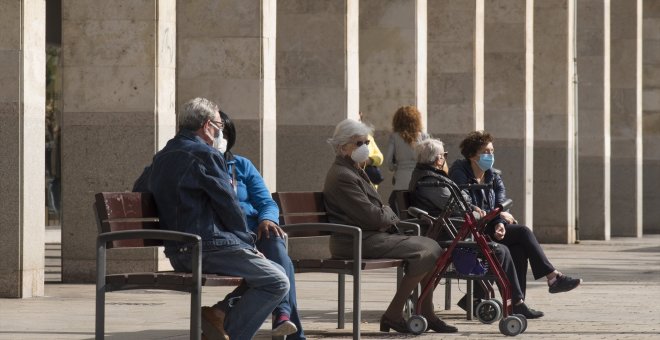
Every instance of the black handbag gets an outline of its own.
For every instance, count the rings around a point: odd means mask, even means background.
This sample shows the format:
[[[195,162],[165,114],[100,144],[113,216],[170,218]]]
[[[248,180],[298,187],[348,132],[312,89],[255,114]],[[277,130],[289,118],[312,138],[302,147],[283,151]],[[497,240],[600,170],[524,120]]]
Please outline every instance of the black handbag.
[[[384,178],[381,173],[380,168],[375,166],[369,165],[367,165],[364,170],[372,183],[376,185],[382,182],[383,182]]]

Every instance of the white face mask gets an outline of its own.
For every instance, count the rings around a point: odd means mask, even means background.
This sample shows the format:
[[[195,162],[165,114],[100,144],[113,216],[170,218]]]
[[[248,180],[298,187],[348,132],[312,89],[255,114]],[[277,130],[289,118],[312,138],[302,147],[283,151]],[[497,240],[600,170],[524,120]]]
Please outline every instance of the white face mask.
[[[369,150],[367,145],[363,144],[354,150],[351,154],[351,158],[354,162],[358,163],[362,163],[366,161],[369,157]]]
[[[223,154],[226,152],[227,148],[227,140],[221,137],[220,140],[219,145],[215,148],[218,150]]]
[[[221,145],[223,140],[225,141],[225,148],[226,146],[226,140],[223,139],[223,135],[222,130],[218,130],[218,134],[214,136],[213,146],[214,148],[219,149]]]

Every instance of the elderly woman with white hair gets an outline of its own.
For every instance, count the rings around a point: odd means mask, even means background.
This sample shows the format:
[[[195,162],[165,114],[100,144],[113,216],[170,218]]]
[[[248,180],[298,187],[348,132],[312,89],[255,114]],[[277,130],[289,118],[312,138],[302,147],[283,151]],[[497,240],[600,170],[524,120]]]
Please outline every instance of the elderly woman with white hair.
[[[425,284],[431,277],[436,261],[443,252],[442,248],[433,240],[420,236],[411,236],[399,234],[396,225],[400,220],[388,205],[384,205],[363,169],[364,164],[369,154],[368,146],[371,129],[359,121],[347,119],[338,124],[332,137],[327,141],[333,146],[336,156],[335,160],[327,174],[324,186],[324,199],[329,222],[357,226],[362,229],[362,253],[364,258],[394,258],[406,260],[406,273],[391,302],[380,321],[380,330],[386,332],[393,328],[396,332],[407,333],[408,329],[402,314],[405,302],[419,283]],[[444,333],[456,332],[458,328],[448,325],[435,315],[431,293],[424,301],[420,301],[422,308],[422,314],[428,321],[429,329]],[[350,258],[352,244],[351,239],[341,235],[332,235],[330,243],[331,253],[338,258]]]

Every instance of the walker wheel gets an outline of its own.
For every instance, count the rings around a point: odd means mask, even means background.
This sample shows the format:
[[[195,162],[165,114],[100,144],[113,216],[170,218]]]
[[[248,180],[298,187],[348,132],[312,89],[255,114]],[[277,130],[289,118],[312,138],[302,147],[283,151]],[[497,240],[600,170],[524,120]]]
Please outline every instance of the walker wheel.
[[[499,328],[501,333],[508,336],[515,336],[521,333],[523,328],[523,323],[519,317],[515,316],[509,316],[499,321]]]
[[[424,333],[427,329],[428,325],[427,321],[423,316],[417,315],[413,315],[408,319],[407,324],[409,331],[414,334],[417,335]]]
[[[484,300],[477,306],[475,312],[477,319],[481,322],[485,324],[490,324],[494,322],[499,320],[502,316],[502,309],[496,300]]]
[[[522,329],[520,333],[524,333],[526,331],[528,323],[526,318],[524,315],[520,314],[513,314],[513,316],[515,316],[519,318],[522,322]]]

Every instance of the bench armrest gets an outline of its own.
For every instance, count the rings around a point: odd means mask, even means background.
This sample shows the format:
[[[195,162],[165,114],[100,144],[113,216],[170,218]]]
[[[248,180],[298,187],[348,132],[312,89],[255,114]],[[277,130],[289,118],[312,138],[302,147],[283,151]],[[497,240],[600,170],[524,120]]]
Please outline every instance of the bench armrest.
[[[417,236],[421,235],[420,230],[420,225],[411,221],[399,221],[401,222],[397,223],[397,227],[405,234],[409,231],[413,233],[411,234]]]
[[[341,234],[345,234],[351,236],[353,240],[353,249],[352,253],[358,272],[361,265],[362,230],[358,227],[346,225],[330,223],[298,223],[283,225],[280,227],[286,232],[299,232],[312,231],[330,234],[334,233]]]

